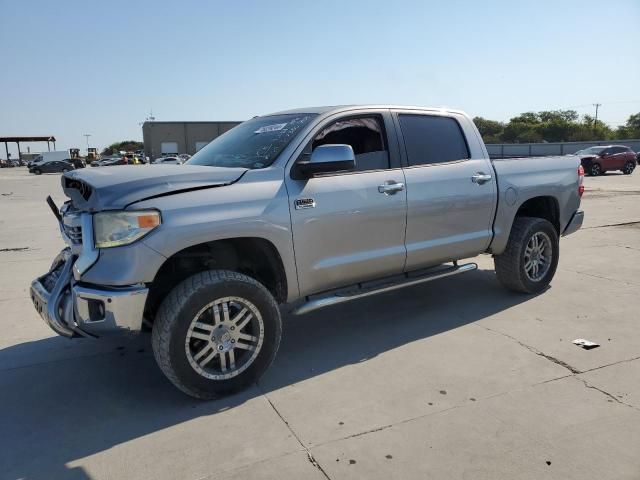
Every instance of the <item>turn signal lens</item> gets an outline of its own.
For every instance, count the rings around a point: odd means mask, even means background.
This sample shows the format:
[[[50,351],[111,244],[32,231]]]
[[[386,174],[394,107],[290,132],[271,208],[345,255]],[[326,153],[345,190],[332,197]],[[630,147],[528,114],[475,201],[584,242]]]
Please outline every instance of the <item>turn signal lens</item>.
[[[160,217],[156,213],[151,215],[143,215],[137,217],[138,227],[144,229],[149,229],[157,227],[160,223]]]

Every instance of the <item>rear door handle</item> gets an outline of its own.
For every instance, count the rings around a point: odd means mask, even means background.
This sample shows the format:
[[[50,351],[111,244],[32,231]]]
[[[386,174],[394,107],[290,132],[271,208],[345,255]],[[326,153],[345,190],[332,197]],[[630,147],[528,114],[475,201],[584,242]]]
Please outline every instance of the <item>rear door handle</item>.
[[[491,180],[492,176],[489,174],[485,174],[481,172],[477,173],[471,177],[472,182],[476,183],[481,185]]]
[[[404,183],[396,182],[392,181],[388,181],[383,184],[378,186],[378,192],[383,193],[388,195],[392,195],[400,191],[404,190],[405,186]]]

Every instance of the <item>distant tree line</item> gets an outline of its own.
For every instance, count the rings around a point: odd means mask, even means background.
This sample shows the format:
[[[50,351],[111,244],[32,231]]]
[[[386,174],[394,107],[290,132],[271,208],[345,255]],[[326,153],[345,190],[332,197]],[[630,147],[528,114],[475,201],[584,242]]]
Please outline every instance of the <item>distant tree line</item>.
[[[128,140],[114,143],[103,149],[101,153],[103,155],[109,155],[116,154],[121,151],[134,151],[143,149],[143,143],[138,141]]]
[[[483,137],[485,143],[530,143],[576,141],[620,139],[640,139],[640,112],[630,116],[625,124],[617,128],[613,128],[601,121],[596,121],[592,116],[586,115],[580,118],[577,112],[573,110],[555,110],[557,111],[527,112],[512,118],[507,122],[502,122],[476,117],[473,120]]]

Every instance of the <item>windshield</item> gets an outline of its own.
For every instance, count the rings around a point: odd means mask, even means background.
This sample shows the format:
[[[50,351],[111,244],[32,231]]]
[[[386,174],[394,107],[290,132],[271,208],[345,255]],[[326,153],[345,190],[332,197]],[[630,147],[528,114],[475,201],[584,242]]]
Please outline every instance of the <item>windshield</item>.
[[[315,114],[285,114],[262,117],[256,117],[235,127],[223,135],[215,139],[199,151],[190,159],[186,163],[190,165],[203,165],[221,167],[239,167],[251,169],[265,168],[272,164],[277,157],[299,131],[308,124]]]
[[[576,155],[596,155],[601,153],[606,147],[591,147],[586,149],[580,150],[579,151],[574,154]]]

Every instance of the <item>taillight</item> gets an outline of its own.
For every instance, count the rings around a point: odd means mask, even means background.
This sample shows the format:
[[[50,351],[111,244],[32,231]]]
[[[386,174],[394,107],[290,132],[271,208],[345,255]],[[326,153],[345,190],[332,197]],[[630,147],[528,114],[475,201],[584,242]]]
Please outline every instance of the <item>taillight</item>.
[[[584,169],[582,165],[581,164],[578,168],[578,178],[579,176],[578,185],[578,193],[580,197],[583,195],[584,191],[584,184],[583,186],[584,178],[584,173],[585,175]]]

